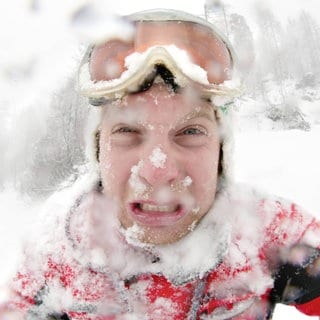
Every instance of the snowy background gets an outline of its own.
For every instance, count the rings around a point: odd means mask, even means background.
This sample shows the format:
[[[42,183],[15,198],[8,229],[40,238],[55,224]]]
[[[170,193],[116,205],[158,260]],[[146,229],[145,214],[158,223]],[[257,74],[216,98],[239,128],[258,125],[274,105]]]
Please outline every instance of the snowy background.
[[[78,107],[84,102],[65,92],[63,88],[74,85],[72,79],[86,43],[93,39],[106,36],[121,29],[127,33],[126,26],[120,23],[117,14],[125,14],[144,9],[162,7],[181,9],[204,16],[213,21],[228,35],[238,55],[239,69],[245,75],[244,84],[247,92],[236,103],[237,121],[235,140],[235,179],[252,184],[268,192],[277,194],[293,200],[320,218],[320,58],[320,8],[317,0],[266,1],[250,0],[242,1],[232,0],[203,2],[199,1],[123,1],[84,1],[22,0],[12,0],[0,2],[0,123],[1,127],[0,144],[1,155],[0,160],[0,285],[4,284],[15,268],[24,237],[31,233],[44,199],[54,191],[63,187],[65,178],[72,180],[83,161],[81,132],[87,109]],[[307,319],[291,308],[278,306],[274,319]],[[71,117],[63,117],[67,105]],[[60,104],[62,94],[66,103]]]

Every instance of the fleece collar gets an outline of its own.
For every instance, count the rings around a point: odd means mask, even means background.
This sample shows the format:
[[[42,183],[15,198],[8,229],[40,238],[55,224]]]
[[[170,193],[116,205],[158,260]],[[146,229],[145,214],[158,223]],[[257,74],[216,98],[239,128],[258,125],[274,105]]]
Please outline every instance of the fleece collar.
[[[137,230],[137,226],[124,230],[120,227],[111,230],[110,237],[113,247],[110,251],[97,247],[92,247],[85,235],[88,228],[87,211],[83,212],[72,211],[67,220],[67,235],[72,244],[73,255],[82,263],[97,271],[115,274],[121,279],[128,279],[143,274],[158,274],[164,276],[173,283],[179,285],[197,278],[202,278],[211,270],[217,267],[222,261],[229,247],[231,236],[231,225],[228,220],[222,218],[221,208],[225,211],[228,206],[228,199],[220,193],[216,198],[214,205],[196,227],[188,234],[175,243],[164,245],[149,245],[136,241],[134,235]]]

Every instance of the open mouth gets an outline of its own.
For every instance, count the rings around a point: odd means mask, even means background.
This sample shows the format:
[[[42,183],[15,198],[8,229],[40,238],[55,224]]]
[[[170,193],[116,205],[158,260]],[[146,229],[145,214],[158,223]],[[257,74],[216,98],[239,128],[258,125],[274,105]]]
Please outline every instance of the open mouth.
[[[138,223],[143,225],[152,226],[167,226],[172,224],[176,222],[182,218],[186,214],[186,210],[179,204],[158,204],[147,202],[135,202],[130,204],[129,211],[133,219]]]

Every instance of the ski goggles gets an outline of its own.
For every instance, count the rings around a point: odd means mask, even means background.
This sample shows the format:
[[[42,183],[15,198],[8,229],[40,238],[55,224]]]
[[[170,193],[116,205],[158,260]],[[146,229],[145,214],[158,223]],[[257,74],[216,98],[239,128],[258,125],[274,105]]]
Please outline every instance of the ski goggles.
[[[213,95],[233,97],[238,94],[238,90],[225,85],[226,81],[231,79],[234,60],[231,48],[226,40],[216,31],[212,25],[205,20],[187,13],[173,10],[149,10],[126,17],[133,23],[134,29],[133,37],[128,41],[117,39],[111,39],[103,43],[90,47],[79,69],[79,87],[81,94],[89,98],[89,102],[94,105],[102,105],[109,101],[120,99],[127,94],[140,91],[150,85],[160,70],[165,69],[178,87],[185,87],[189,85],[197,90],[202,97],[209,98]]]

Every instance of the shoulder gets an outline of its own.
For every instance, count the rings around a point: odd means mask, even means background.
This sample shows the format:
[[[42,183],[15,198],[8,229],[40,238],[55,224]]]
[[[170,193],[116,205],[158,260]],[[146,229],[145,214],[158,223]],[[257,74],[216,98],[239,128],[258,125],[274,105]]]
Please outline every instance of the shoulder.
[[[264,225],[270,225],[276,221],[279,225],[280,224],[290,221],[296,223],[306,223],[316,221],[316,218],[301,206],[290,200],[282,197],[264,192],[244,184],[232,184],[221,192],[220,202],[226,204],[227,202],[229,207],[233,208],[234,214],[240,217],[262,220]]]
[[[227,216],[232,226],[234,239],[246,239],[248,243],[254,244],[259,247],[270,248],[280,248],[289,247],[301,243],[316,247],[320,247],[320,222],[312,215],[300,206],[289,200],[277,196],[264,193],[246,185],[234,184],[223,191],[219,205],[221,210],[225,210]]]

